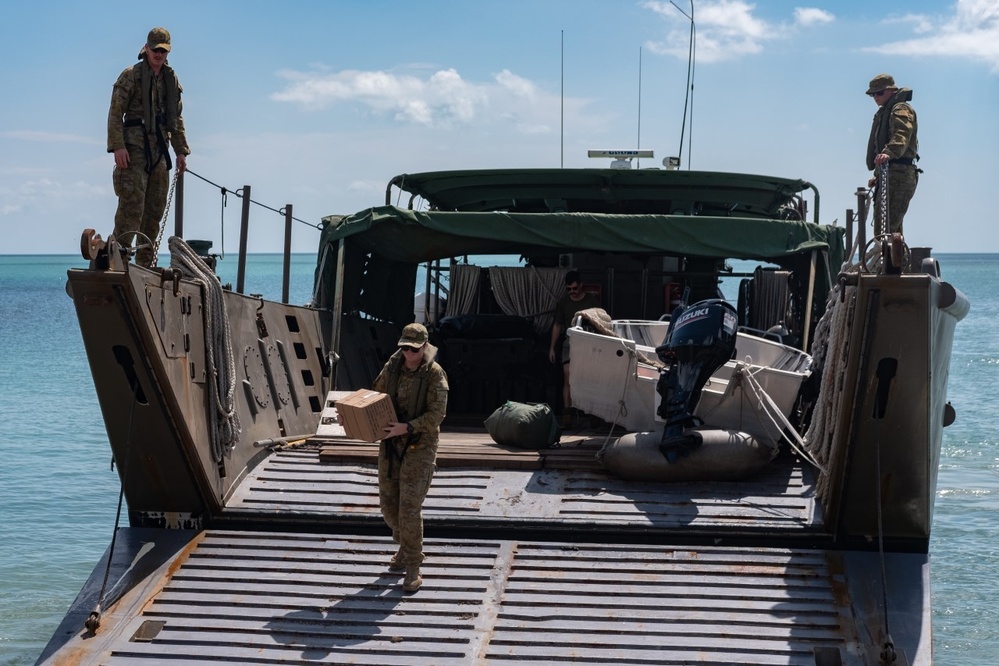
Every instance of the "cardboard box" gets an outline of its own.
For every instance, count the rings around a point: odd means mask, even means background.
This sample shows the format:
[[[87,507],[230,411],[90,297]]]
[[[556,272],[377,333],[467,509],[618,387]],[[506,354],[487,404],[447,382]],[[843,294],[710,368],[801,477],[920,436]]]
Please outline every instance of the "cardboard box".
[[[342,417],[347,437],[368,442],[374,442],[383,438],[385,434],[383,430],[389,422],[397,419],[390,397],[386,394],[371,390],[364,389],[353,392],[335,402],[337,414]]]

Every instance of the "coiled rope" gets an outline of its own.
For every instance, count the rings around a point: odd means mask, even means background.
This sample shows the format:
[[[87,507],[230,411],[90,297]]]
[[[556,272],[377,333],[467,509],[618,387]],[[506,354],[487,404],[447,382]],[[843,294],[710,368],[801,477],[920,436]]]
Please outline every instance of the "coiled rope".
[[[814,358],[817,372],[821,372],[823,378],[813,411],[810,424],[804,438],[807,447],[821,463],[829,462],[832,437],[843,402],[846,364],[849,354],[849,331],[854,315],[855,288],[838,284],[829,292],[827,308],[817,326],[813,349],[817,352]]]
[[[240,423],[235,407],[236,378],[229,321],[222,288],[216,276],[190,246],[179,237],[173,236],[168,241],[171,254],[171,267],[180,271],[182,275],[201,285],[205,306],[205,330],[206,362],[208,370],[209,412],[210,432],[213,457],[216,463],[229,456],[239,437]]]

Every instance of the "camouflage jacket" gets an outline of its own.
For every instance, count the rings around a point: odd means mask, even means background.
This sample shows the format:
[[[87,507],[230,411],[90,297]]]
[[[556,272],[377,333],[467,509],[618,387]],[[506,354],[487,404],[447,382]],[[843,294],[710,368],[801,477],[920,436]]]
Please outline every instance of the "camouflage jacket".
[[[878,109],[873,119],[867,152],[867,168],[874,171],[876,155],[883,152],[889,155],[892,160],[902,158],[912,160],[918,159],[917,120],[916,113],[910,103],[912,96],[912,89],[902,88],[895,93],[890,100]]]
[[[446,373],[435,361],[437,348],[427,343],[419,368],[412,370],[406,369],[401,351],[397,351],[390,357],[373,383],[373,389],[390,395],[400,422],[409,422],[415,435],[419,435],[419,444],[436,444],[439,437],[440,426],[446,414],[448,389]]]
[[[143,128],[150,134],[151,144],[156,146],[155,135],[158,128],[164,130],[163,139],[170,142],[176,154],[188,155],[192,152],[188,146],[182,112],[182,89],[173,70],[164,63],[159,76],[155,76],[144,58],[140,62],[124,70],[114,84],[108,118],[107,151],[111,152],[128,146],[137,147],[144,145]],[[147,92],[152,103],[150,109],[144,105],[142,92],[144,75],[151,89]],[[125,127],[126,121],[142,121],[144,126],[132,125]],[[173,90],[166,90],[169,85]]]

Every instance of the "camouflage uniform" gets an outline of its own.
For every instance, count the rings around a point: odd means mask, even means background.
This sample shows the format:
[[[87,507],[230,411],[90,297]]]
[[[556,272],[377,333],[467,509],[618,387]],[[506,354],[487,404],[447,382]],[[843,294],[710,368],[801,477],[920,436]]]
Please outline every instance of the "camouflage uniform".
[[[903,220],[918,183],[919,170],[916,165],[918,158],[917,120],[916,113],[910,103],[912,96],[912,89],[903,88],[897,90],[888,102],[879,107],[874,117],[867,152],[867,168],[875,170],[875,157],[880,153],[887,153],[891,158],[888,168],[888,219],[890,231],[902,233]],[[875,234],[880,235],[885,232],[880,228],[881,208],[880,196],[875,192]]]
[[[187,142],[180,100],[182,89],[172,69],[165,63],[157,76],[145,59],[145,47],[139,55],[141,61],[123,71],[114,84],[108,119],[107,151],[111,153],[124,147],[129,152],[129,166],[124,169],[115,166],[113,177],[114,190],[119,199],[113,234],[116,238],[128,232],[137,231],[149,238],[149,243],[155,243],[166,204],[169,186],[170,159],[166,146],[168,140],[177,155],[187,155],[191,152]],[[152,248],[137,251],[136,263],[147,266],[152,265]],[[147,109],[143,103],[143,77],[150,83],[151,106]],[[129,233],[121,240],[130,245],[143,245],[147,240]],[[169,100],[176,100],[174,113],[168,113]],[[168,92],[167,85],[174,89]]]
[[[412,433],[407,437],[397,437],[382,441],[379,457],[379,485],[380,505],[384,520],[392,531],[394,540],[399,543],[402,565],[419,565],[424,560],[422,506],[433,478],[441,424],[446,414],[448,387],[445,371],[434,361],[438,349],[427,343],[420,366],[414,371],[405,367],[402,353],[397,351],[392,355],[375,380],[373,390],[387,393],[391,396],[400,422],[409,422]]]

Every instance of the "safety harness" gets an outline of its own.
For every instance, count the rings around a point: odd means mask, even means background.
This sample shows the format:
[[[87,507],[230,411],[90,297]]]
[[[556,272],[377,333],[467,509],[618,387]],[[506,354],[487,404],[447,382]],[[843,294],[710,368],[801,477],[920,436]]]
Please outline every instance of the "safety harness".
[[[172,163],[167,146],[165,132],[176,132],[176,120],[179,116],[179,88],[174,71],[167,64],[162,66],[160,74],[162,78],[164,97],[163,101],[164,113],[160,114],[155,113],[153,98],[154,77],[152,69],[145,60],[134,66],[140,69],[140,92],[143,108],[143,117],[126,117],[122,127],[143,127],[143,144],[146,164],[145,171],[150,174],[161,159],[165,159],[167,170],[172,169]],[[149,137],[149,133],[154,133],[159,155],[154,162]]]

